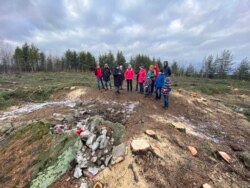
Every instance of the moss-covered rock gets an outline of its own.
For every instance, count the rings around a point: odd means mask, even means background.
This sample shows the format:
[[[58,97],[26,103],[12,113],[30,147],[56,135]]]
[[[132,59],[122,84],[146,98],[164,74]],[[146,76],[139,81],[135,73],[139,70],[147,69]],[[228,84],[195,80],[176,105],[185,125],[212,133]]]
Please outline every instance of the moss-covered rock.
[[[74,158],[78,150],[80,150],[82,143],[79,137],[73,134],[50,134],[50,125],[43,122],[37,122],[25,126],[14,132],[0,145],[0,161],[7,161],[1,165],[2,168],[0,172],[0,182],[3,187],[47,187],[56,180],[69,169],[70,163]],[[18,171],[22,168],[22,172]]]
[[[97,127],[101,125],[107,126],[108,127],[112,129],[114,133],[113,136],[115,141],[117,141],[121,139],[125,133],[125,128],[122,124],[118,123],[114,123],[110,121],[104,120],[102,117],[98,116],[94,116],[90,118],[91,123],[89,129],[92,130],[93,130],[93,127]]]
[[[65,173],[70,166],[70,162],[74,159],[77,152],[78,151],[79,151],[82,146],[82,143],[78,136],[73,135],[73,137],[71,134],[67,140],[67,135],[64,140],[59,141],[58,146],[54,148],[56,149],[57,147],[61,148],[62,147],[62,153],[58,156],[54,156],[49,153],[48,154],[49,157],[43,156],[41,157],[42,159],[39,164],[45,164],[45,166],[49,166],[48,167],[39,172],[37,177],[36,178],[32,180],[31,185],[30,187],[37,188],[45,188],[47,187],[55,181],[62,175]],[[54,162],[50,165],[46,165],[47,162],[52,163],[47,160],[51,160]],[[59,145],[64,145],[63,147],[61,146]],[[53,153],[52,149],[50,152],[52,152]],[[54,152],[54,153],[58,153],[59,152]],[[56,157],[58,158],[53,158]]]

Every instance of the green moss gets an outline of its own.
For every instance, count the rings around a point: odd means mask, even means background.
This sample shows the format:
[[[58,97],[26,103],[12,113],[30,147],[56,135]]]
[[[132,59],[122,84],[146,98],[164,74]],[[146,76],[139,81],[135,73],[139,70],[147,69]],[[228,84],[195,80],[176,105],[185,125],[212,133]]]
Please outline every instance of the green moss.
[[[55,181],[62,175],[65,173],[70,166],[70,162],[74,159],[76,154],[80,149],[82,147],[82,143],[80,139],[75,135],[65,135],[59,140],[58,141],[56,145],[46,151],[41,155],[39,157],[37,161],[37,166],[36,166],[34,171],[33,172],[33,177],[35,177],[32,181],[30,185],[30,187],[37,188],[43,188],[47,187]]]
[[[13,132],[7,139],[7,141],[2,144],[1,148],[3,152],[4,153],[8,147],[10,145],[18,140],[24,140],[24,144],[23,147],[24,147],[33,143],[41,139],[46,135],[48,135],[50,126],[49,124],[45,124],[44,122],[38,122],[34,123],[24,126],[17,131]]]
[[[74,134],[49,134],[50,125],[43,122],[36,122],[28,125],[17,131],[10,136],[5,146],[4,147],[5,149],[14,144],[15,145],[21,141],[23,146],[17,146],[17,149],[22,148],[27,151],[26,154],[33,157],[31,161],[26,161],[30,163],[27,166],[26,172],[29,169],[31,172],[31,177],[32,181],[27,183],[26,187],[47,187],[65,173],[70,166],[70,162],[74,159],[77,152],[82,147],[82,143],[79,137]],[[9,179],[6,179],[5,174],[8,174],[8,171],[14,169],[11,165],[9,169],[5,168],[4,172],[0,172],[0,182],[9,181]],[[12,164],[20,164],[21,160],[15,158],[16,162]],[[32,148],[26,149],[32,144]],[[2,145],[0,149],[3,149]]]

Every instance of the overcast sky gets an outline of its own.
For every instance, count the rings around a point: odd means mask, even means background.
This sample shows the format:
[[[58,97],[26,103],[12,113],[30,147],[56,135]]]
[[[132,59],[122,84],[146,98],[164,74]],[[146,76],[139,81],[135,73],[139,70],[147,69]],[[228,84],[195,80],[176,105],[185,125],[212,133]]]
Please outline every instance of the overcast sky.
[[[219,53],[224,49],[228,49],[232,51],[236,62],[247,56],[250,57],[250,0],[167,0],[52,0],[0,0],[0,39],[15,45],[20,45],[26,42],[33,43],[45,52],[60,55],[67,49],[82,50],[90,51],[96,56],[109,50],[115,53],[119,50],[123,51],[127,58],[136,54],[141,53],[161,58],[161,60],[178,61],[185,64],[193,63],[197,64],[201,62],[204,56]]]

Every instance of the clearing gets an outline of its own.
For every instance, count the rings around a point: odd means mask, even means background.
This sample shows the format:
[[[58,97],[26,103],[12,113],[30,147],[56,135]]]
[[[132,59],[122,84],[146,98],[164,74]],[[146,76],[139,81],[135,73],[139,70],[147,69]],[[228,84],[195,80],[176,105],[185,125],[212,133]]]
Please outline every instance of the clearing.
[[[237,112],[244,105],[247,110],[250,104],[249,88],[242,86],[230,86],[229,90],[219,89],[212,95],[201,93],[206,84],[193,85],[199,81],[185,79],[182,83],[182,78],[173,81],[177,84],[170,96],[170,107],[167,111],[162,108],[162,101],[155,101],[153,97],[145,97],[135,92],[127,93],[124,89],[119,97],[111,90],[98,90],[88,86],[96,86],[92,74],[86,73],[83,77],[80,73],[59,73],[59,76],[41,74],[31,75],[21,75],[6,77],[0,80],[1,88],[0,92],[4,106],[0,114],[0,165],[0,187],[84,187],[87,183],[90,188],[98,181],[105,187],[200,187],[206,183],[213,187],[249,187],[250,177],[250,124],[247,117]],[[93,149],[96,138],[103,138],[107,138],[106,143],[101,149],[102,141],[100,141],[97,150]],[[89,134],[96,137],[90,144],[88,137],[86,130],[89,130]],[[76,130],[85,129],[85,134],[76,135]],[[181,85],[187,85],[192,84],[193,88],[187,88]],[[28,84],[28,80],[33,80],[32,84]],[[131,142],[135,143],[131,149]],[[77,81],[77,76],[82,77]],[[79,167],[80,171],[75,170]]]

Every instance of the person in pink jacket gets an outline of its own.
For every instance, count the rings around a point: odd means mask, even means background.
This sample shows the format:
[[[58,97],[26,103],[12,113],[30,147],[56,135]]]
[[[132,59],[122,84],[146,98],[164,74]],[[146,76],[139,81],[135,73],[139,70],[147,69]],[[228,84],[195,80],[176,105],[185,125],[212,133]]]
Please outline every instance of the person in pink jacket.
[[[144,92],[143,84],[146,78],[147,73],[145,68],[142,66],[140,66],[140,70],[138,74],[139,74],[138,78],[138,82],[140,87],[140,91],[139,92],[143,94]]]
[[[127,91],[133,92],[132,91],[132,81],[134,78],[134,71],[132,67],[130,66],[132,65],[129,65],[124,74],[125,80],[127,80]]]

